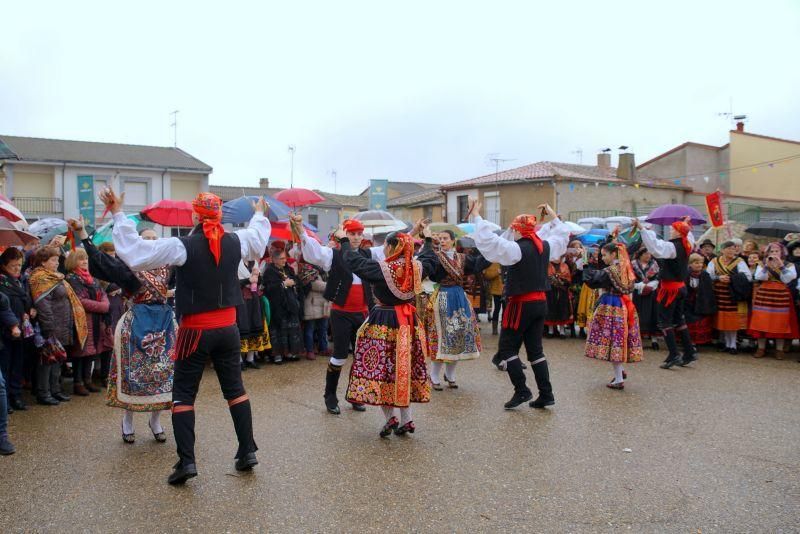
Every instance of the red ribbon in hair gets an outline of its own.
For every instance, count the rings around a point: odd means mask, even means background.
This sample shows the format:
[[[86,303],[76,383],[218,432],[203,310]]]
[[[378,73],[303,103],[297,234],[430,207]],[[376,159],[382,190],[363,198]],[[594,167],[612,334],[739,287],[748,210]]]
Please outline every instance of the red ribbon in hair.
[[[413,263],[414,243],[413,239],[409,234],[399,233],[396,236],[398,243],[393,251],[385,260],[388,264],[398,259],[402,256],[405,261],[404,265],[395,270],[395,274],[399,272],[397,284],[398,289],[403,292],[410,292],[414,287],[414,280]]]
[[[221,223],[222,215],[221,207],[222,203],[221,199],[217,196],[211,193],[204,192],[199,194],[192,203],[193,209],[202,223],[203,232],[209,243],[209,247],[217,265],[219,265],[221,254],[221,239],[224,234],[224,229]]]
[[[530,239],[533,241],[539,253],[543,253],[543,244],[536,231],[537,218],[532,215],[525,214],[516,216],[515,218],[510,226],[512,230],[518,232],[522,237]]]
[[[683,221],[677,221],[672,223],[672,228],[674,229],[681,235],[682,243],[687,255],[691,254],[692,248],[691,244],[688,239],[688,235],[692,228],[692,226],[689,222]]]

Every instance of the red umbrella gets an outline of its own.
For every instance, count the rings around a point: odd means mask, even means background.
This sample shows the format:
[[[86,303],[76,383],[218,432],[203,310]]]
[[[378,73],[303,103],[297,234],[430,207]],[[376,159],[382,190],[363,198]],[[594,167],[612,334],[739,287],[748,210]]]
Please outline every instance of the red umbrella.
[[[12,222],[25,221],[24,215],[21,212],[17,207],[13,205],[11,201],[7,199],[4,195],[0,195],[0,216],[4,217]]]
[[[325,201],[325,198],[312,190],[301,188],[289,188],[281,191],[274,195],[275,199],[293,208],[310,205]]]
[[[7,219],[3,217],[0,217],[0,246],[10,247],[11,246],[24,246],[31,243],[37,243],[40,239],[32,234],[18,229]]]
[[[165,226],[172,227],[193,227],[192,214],[193,210],[190,202],[165,199],[154,203],[146,207],[140,212],[143,219]]]
[[[270,240],[282,240],[289,241],[293,240],[289,222],[281,221],[283,222],[275,222],[271,223],[272,232],[271,230]],[[321,243],[320,239],[315,232],[306,227],[305,230],[306,234]]]

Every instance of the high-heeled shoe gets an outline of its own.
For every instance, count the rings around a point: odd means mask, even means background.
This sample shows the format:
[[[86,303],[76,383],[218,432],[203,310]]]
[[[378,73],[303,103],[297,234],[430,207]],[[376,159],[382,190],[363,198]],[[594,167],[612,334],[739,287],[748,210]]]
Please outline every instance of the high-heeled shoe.
[[[413,421],[409,421],[409,422],[399,427],[394,430],[394,435],[401,436],[407,433],[413,434],[415,431],[415,426]]]
[[[381,438],[387,437],[395,430],[399,427],[399,422],[396,417],[392,416],[382,428],[379,434]]]
[[[160,443],[163,443],[167,441],[167,438],[165,433],[162,428],[161,432],[156,433],[154,429],[152,427],[149,421],[148,420],[148,425],[150,428],[155,440]]]
[[[121,423],[122,438],[123,442],[127,444],[133,444],[135,441],[135,433],[131,433],[127,434],[124,431],[124,427]]]

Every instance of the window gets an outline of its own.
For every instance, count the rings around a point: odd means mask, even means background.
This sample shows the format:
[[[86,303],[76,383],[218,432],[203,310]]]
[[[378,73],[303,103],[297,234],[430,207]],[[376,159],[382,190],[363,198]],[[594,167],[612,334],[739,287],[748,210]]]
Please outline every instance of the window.
[[[319,228],[318,223],[318,214],[308,214],[307,217],[307,221],[308,223],[316,228]]]
[[[102,202],[99,197],[100,193],[108,186],[111,176],[104,176],[94,175],[94,187],[95,205],[97,209],[104,209],[104,206]]]
[[[468,203],[468,195],[459,195],[457,198],[457,218],[458,220],[454,223],[460,223],[466,221],[469,208]]]
[[[180,237],[189,235],[189,234],[192,230],[192,228],[185,228],[181,227],[181,228],[172,227],[171,229],[170,227],[170,236],[173,237]]]
[[[433,219],[433,206],[424,206],[423,209],[423,218],[431,220]]]
[[[149,181],[143,179],[129,178],[122,178],[121,190],[125,192],[125,206],[131,208],[136,208],[141,209],[150,203],[149,185]]]
[[[488,192],[484,194],[484,209],[483,207],[484,216],[487,220],[496,224],[500,225],[501,221],[500,198],[498,192]]]

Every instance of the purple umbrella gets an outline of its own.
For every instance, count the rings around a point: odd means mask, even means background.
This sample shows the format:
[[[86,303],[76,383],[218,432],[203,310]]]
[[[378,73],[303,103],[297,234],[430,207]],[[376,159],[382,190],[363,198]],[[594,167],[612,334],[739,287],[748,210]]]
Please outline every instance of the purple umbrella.
[[[706,220],[697,210],[689,206],[681,204],[671,204],[661,206],[653,210],[645,220],[649,223],[661,225],[668,225],[680,220],[688,216],[691,217],[691,224],[696,225],[706,224]]]

